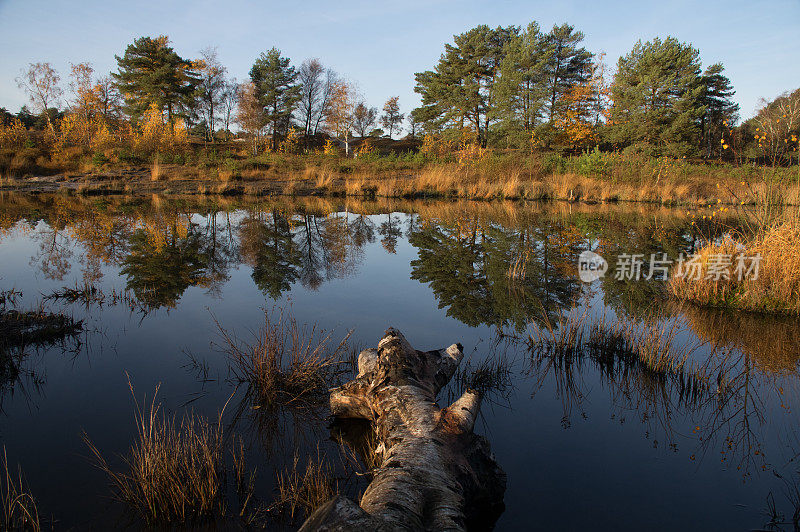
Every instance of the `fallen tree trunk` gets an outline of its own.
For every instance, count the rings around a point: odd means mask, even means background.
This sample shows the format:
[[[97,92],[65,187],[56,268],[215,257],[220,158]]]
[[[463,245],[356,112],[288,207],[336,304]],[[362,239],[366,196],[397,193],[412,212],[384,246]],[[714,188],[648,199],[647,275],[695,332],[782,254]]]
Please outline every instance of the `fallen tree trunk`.
[[[487,440],[472,432],[481,401],[479,392],[468,390],[448,408],[440,408],[436,402],[437,393],[449,382],[463,356],[462,345],[455,344],[446,349],[424,352],[414,350],[399,331],[389,328],[375,349],[367,349],[359,355],[357,378],[332,391],[330,401],[332,413],[338,418],[358,418],[370,420],[378,443],[374,451],[379,465],[359,504],[340,496],[317,508],[300,530],[462,530],[491,527],[502,511],[506,477],[492,456]]]

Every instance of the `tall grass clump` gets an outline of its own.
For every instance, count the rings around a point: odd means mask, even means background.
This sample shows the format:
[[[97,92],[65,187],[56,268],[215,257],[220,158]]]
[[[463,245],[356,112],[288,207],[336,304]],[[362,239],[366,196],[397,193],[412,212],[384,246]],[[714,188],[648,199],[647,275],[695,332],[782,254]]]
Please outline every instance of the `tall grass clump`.
[[[333,473],[331,467],[319,454],[315,459],[310,456],[303,471],[299,466],[299,458],[296,453],[291,467],[277,474],[278,497],[272,508],[286,516],[293,522],[296,514],[305,517],[309,515],[318,507],[334,497],[339,493],[339,485],[333,478]]]
[[[800,314],[800,217],[796,213],[792,215],[785,214],[767,226],[760,228],[749,238],[730,239],[722,242],[709,242],[699,252],[702,264],[702,273],[700,280],[672,275],[669,284],[669,290],[674,297],[701,305],[723,307],[749,311]],[[731,255],[733,265],[729,276],[716,279],[712,276],[706,275],[710,259],[717,254]],[[738,275],[734,270],[740,259],[749,265],[751,258],[760,256],[758,275]]]
[[[21,468],[18,468],[16,474],[12,473],[9,467],[5,446],[3,448],[2,475],[0,479],[0,506],[2,506],[2,519],[0,523],[0,529],[4,531],[29,531],[38,532],[41,528],[36,501],[27,489],[24,483]]]
[[[514,388],[512,370],[514,363],[504,352],[497,353],[490,351],[486,356],[477,361],[470,358],[460,364],[453,377],[443,391],[441,400],[448,403],[453,402],[467,390],[472,390],[480,394],[485,402],[507,404]]]
[[[575,356],[580,354],[584,347],[588,318],[587,310],[580,314],[574,309],[568,314],[559,313],[557,323],[553,322],[542,308],[541,324],[537,323],[531,323],[527,344],[530,350],[543,355],[559,358]]]
[[[315,326],[302,326],[292,317],[280,311],[275,318],[265,311],[265,324],[256,335],[252,344],[243,343],[226,331],[218,324],[223,341],[223,350],[228,356],[230,369],[235,380],[249,385],[249,392],[257,405],[271,407],[275,405],[297,403],[312,403],[326,399],[331,382],[345,371],[347,363],[344,359],[349,334],[335,347],[331,348],[331,335],[317,330]]]
[[[98,467],[108,475],[116,498],[124,503],[138,517],[151,526],[204,523],[236,515],[243,517],[249,514],[248,505],[252,502],[253,478],[247,476],[242,447],[232,452],[234,465],[230,474],[226,464],[226,449],[222,426],[222,414],[215,424],[191,412],[181,417],[167,416],[156,401],[157,387],[155,396],[145,410],[136,405],[136,438],[127,455],[123,457],[124,467],[119,471],[112,468],[95,445],[84,435],[86,441]],[[239,512],[234,512],[230,505],[227,490],[229,475],[235,479],[239,498]]]
[[[702,374],[690,362],[691,355],[699,346],[682,343],[676,338],[685,328],[681,322],[675,321],[671,323],[667,321],[657,324],[624,319],[612,322],[604,316],[592,322],[588,337],[588,347],[594,357],[611,362],[615,357],[629,365],[638,365],[641,369],[656,374],[680,373],[685,370],[696,376]]]

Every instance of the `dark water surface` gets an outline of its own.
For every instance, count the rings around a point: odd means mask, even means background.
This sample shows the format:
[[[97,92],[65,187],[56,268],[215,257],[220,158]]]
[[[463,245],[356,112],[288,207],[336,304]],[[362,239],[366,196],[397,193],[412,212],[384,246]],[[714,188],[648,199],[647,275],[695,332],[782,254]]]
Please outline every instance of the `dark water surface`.
[[[264,311],[281,307],[302,323],[316,324],[340,339],[352,328],[351,345],[373,347],[389,325],[400,329],[417,349],[433,349],[461,342],[472,365],[487,357],[503,357],[512,362],[512,387],[485,403],[477,430],[486,436],[509,479],[504,512],[497,523],[497,530],[562,529],[662,529],[745,530],[769,526],[771,506],[791,522],[796,481],[799,325],[797,321],[679,307],[668,301],[657,281],[618,281],[611,275],[587,285],[577,278],[578,254],[591,247],[613,264],[621,253],[667,253],[672,257],[691,249],[697,239],[685,211],[641,207],[456,203],[356,203],[343,200],[274,201],[5,195],[0,200],[0,289],[20,291],[15,308],[32,309],[56,290],[93,283],[103,302],[44,300],[45,307],[83,320],[84,330],[77,338],[52,346],[25,346],[16,371],[3,373],[0,388],[0,438],[12,465],[20,464],[42,515],[58,529],[133,525],[113,501],[105,474],[93,466],[83,436],[84,432],[116,467],[134,439],[134,401],[127,384],[129,378],[140,402],[161,384],[158,397],[167,413],[195,412],[213,418],[233,394],[224,418],[227,429],[245,439],[250,466],[257,467],[257,496],[267,505],[274,495],[276,474],[298,457],[326,455],[343,477],[348,473],[324,416],[303,418],[285,412],[265,430],[248,408],[236,410],[241,391],[230,376],[215,322],[245,341],[264,324]],[[680,324],[676,343],[705,343],[691,355],[698,364],[724,350],[730,372],[710,377],[713,386],[693,396],[678,382],[585,360],[569,365],[549,365],[526,348],[530,325],[546,314],[552,323],[573,307],[589,315]],[[341,481],[355,495],[366,480]]]

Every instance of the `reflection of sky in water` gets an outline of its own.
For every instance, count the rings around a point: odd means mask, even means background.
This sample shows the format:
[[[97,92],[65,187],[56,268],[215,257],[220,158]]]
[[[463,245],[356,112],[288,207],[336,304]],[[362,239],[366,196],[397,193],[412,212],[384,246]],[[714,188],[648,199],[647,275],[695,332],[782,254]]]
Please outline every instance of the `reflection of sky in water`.
[[[210,344],[218,339],[212,316],[245,341],[263,323],[260,309],[289,304],[299,322],[315,323],[340,335],[354,327],[353,343],[371,347],[389,325],[399,328],[419,350],[462,342],[466,355],[475,359],[503,351],[493,345],[495,318],[511,319],[504,331],[521,337],[512,320],[540,315],[538,300],[543,293],[557,303],[574,298],[594,316],[668,308],[664,299],[648,288],[604,281],[582,286],[574,277],[577,255],[589,241],[600,242],[601,254],[639,246],[644,253],[662,244],[671,251],[685,239],[686,223],[668,213],[640,216],[623,208],[544,213],[542,207],[512,210],[515,217],[485,215],[486,207],[459,204],[462,219],[479,218],[484,224],[459,226],[447,214],[454,204],[432,205],[406,204],[421,214],[393,214],[390,227],[386,213],[366,217],[372,233],[357,250],[351,236],[331,235],[316,242],[319,265],[316,282],[303,284],[299,273],[276,302],[266,297],[253,280],[254,260],[269,279],[275,272],[266,261],[275,235],[258,225],[255,242],[235,250],[216,286],[194,280],[178,290],[178,301],[143,315],[119,305],[85,308],[80,304],[50,304],[86,321],[81,347],[75,354],[51,347],[26,359],[26,365],[44,380],[39,390],[23,380],[4,396],[0,435],[12,462],[20,462],[44,513],[60,519],[59,526],[111,523],[106,478],[89,464],[81,435],[84,430],[107,457],[127,449],[133,433],[133,403],[127,388],[127,372],[140,398],[162,384],[160,396],[168,410],[179,412],[187,402],[197,411],[213,417],[232,391],[222,354]],[[709,416],[678,406],[669,415],[667,435],[663,419],[643,418],[645,410],[613,396],[615,388],[588,362],[580,371],[582,398],[567,420],[553,379],[546,378],[537,392],[533,377],[526,376],[525,349],[511,345],[506,353],[514,361],[514,388],[509,403],[486,404],[479,429],[488,435],[499,462],[508,474],[506,509],[498,524],[498,529],[563,528],[741,529],[761,526],[768,520],[760,513],[771,490],[786,514],[782,483],[772,472],[790,473],[796,418],[776,401],[775,386],[784,387],[784,405],[797,402],[793,377],[758,388],[759,400],[753,403],[752,431],[766,452],[766,471],[754,467],[744,483],[742,471],[720,462],[726,430],[702,452],[694,427]],[[23,291],[21,307],[29,307],[57,288],[76,285],[85,266],[85,249],[68,236],[61,242],[72,251],[63,280],[48,279],[40,267],[42,242],[49,227],[41,221],[33,232],[13,230],[0,239],[0,288]],[[798,339],[797,327],[787,320],[729,317],[690,308],[687,317],[704,340],[755,349],[758,330],[789,343]],[[259,469],[259,494],[269,500],[275,470],[289,460],[295,445],[310,453],[320,438],[326,451],[335,452],[323,420],[271,453],[259,449],[253,436],[250,459]],[[522,228],[534,251],[523,288],[509,284],[507,273]],[[795,361],[760,353],[751,359],[753,381],[764,382],[760,368],[795,371]],[[239,211],[217,216],[217,237],[233,235],[235,249],[248,214]],[[130,280],[114,262],[103,266],[98,286],[107,294],[123,290]],[[326,218],[293,216],[292,244],[302,252],[302,234],[308,222],[320,237]],[[208,250],[208,215],[194,214],[189,232]],[[209,364],[208,382],[201,382],[188,363],[187,351]],[[475,256],[436,254],[448,249],[463,249],[460,238],[479,244]],[[633,221],[639,224],[632,234],[612,231]],[[269,204],[261,204],[264,221],[275,220]],[[657,237],[646,237],[654,219],[661,224]],[[472,328],[455,318],[462,315],[483,324]],[[559,235],[560,240],[541,246],[543,235]],[[431,243],[430,236],[449,246],[419,249]],[[696,342],[695,333],[681,332],[681,341]],[[139,251],[147,261],[153,256],[146,246]],[[442,223],[421,224],[441,214]],[[357,215],[336,215],[352,224]],[[119,242],[132,242],[129,230]],[[138,211],[152,217],[151,207]],[[681,315],[669,308],[673,320]]]

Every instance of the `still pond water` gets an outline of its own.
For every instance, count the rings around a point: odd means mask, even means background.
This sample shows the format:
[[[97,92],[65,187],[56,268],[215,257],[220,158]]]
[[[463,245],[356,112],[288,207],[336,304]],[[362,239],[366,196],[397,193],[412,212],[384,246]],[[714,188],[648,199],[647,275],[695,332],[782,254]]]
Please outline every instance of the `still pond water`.
[[[242,393],[232,378],[220,346],[219,326],[246,341],[264,324],[264,312],[288,311],[301,323],[315,324],[339,339],[352,329],[351,346],[373,347],[389,325],[400,329],[417,349],[433,349],[461,342],[471,365],[491,356],[511,362],[511,386],[488,398],[476,429],[487,437],[508,481],[504,510],[495,527],[499,530],[562,529],[749,530],[774,526],[789,530],[798,492],[797,371],[800,331],[797,321],[680,307],[663,295],[659,281],[615,280],[612,269],[620,254],[688,253],[699,239],[685,211],[644,207],[442,202],[387,203],[313,199],[302,201],[4,195],[0,201],[0,290],[15,290],[14,307],[23,310],[39,306],[83,320],[83,332],[57,345],[29,346],[13,354],[15,370],[0,373],[0,440],[13,466],[20,464],[48,528],[75,529],[138,526],[112,498],[107,478],[90,460],[84,432],[116,468],[134,440],[134,403],[128,379],[139,403],[160,385],[158,399],[169,414],[190,410],[213,419],[230,398],[224,417],[225,427],[245,440],[249,464],[257,468],[257,497],[267,505],[275,495],[276,474],[292,463],[294,456],[327,458],[352,496],[364,487],[365,480],[345,481],[349,467],[331,437],[328,418],[285,414],[267,430],[234,406]],[[542,363],[526,346],[531,324],[572,310],[589,315],[679,325],[675,342],[699,346],[691,355],[698,364],[722,351],[729,361],[725,390],[688,395],[676,380],[605,367],[586,359],[574,365]],[[612,271],[598,282],[582,283],[577,274],[578,255],[591,248],[610,262]],[[102,295],[88,302],[46,298],[56,291],[92,283]]]

